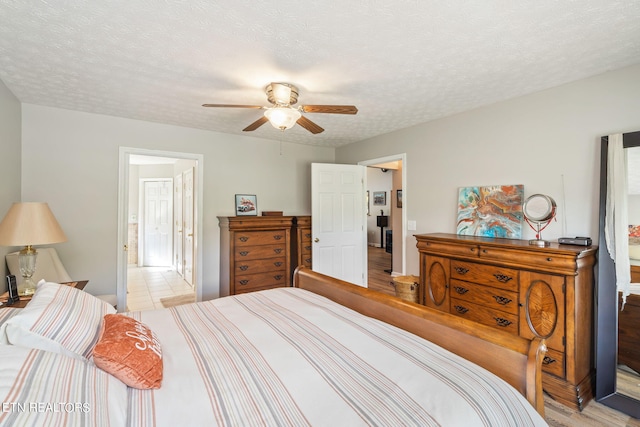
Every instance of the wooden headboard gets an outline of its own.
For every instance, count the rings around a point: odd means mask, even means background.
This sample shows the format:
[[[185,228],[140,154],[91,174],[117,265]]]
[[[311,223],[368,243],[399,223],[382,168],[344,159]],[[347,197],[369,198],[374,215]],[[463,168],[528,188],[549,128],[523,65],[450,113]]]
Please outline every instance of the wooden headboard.
[[[293,285],[326,297],[363,314],[383,321],[422,337],[488,370],[502,378],[523,394],[539,413],[544,417],[544,406],[541,375],[542,360],[546,351],[545,341],[538,338],[530,340],[458,317],[390,296],[318,273],[299,266],[294,273]]]

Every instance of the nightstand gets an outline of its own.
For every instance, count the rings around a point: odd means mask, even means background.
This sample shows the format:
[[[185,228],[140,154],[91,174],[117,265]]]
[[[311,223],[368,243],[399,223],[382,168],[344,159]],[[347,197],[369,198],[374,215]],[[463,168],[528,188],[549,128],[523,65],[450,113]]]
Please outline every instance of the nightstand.
[[[8,292],[3,293],[5,294],[0,295],[0,302],[4,303],[0,308],[5,308],[9,307],[16,308],[24,308],[28,303],[31,299],[31,296],[25,297],[24,296],[20,297],[20,300],[11,305],[5,305],[8,298]],[[63,282],[61,284],[77,288],[82,291],[88,282],[88,280],[83,280],[81,281]]]

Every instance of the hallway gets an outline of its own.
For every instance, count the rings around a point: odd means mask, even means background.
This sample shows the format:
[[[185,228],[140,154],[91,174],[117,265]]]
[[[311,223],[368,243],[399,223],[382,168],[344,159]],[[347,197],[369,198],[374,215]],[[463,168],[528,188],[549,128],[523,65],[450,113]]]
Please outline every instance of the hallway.
[[[163,298],[192,293],[194,292],[194,288],[189,285],[185,280],[170,267],[130,267],[128,268],[127,283],[127,311],[135,311],[159,309],[164,308],[160,300]]]
[[[395,289],[392,283],[392,275],[388,273],[384,269],[389,269],[391,265],[391,254],[386,252],[384,248],[368,246],[368,288],[390,295],[395,295]]]

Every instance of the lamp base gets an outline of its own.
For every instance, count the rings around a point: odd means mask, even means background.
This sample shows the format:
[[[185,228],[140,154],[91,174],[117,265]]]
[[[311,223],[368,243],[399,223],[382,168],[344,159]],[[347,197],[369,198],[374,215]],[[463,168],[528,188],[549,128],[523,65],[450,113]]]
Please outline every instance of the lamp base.
[[[550,243],[551,242],[540,239],[533,239],[529,240],[529,245],[541,247],[545,247],[550,246]]]
[[[18,287],[18,295],[21,296],[31,296],[35,293],[36,287],[35,283],[32,281],[31,277],[24,277],[22,282]]]

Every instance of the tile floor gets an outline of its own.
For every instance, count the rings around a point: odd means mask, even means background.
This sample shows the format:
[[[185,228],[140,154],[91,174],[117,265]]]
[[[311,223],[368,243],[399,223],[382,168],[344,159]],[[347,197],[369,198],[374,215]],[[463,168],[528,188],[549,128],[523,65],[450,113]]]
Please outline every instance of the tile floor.
[[[128,289],[127,298],[127,311],[153,310],[154,309],[163,308],[160,299],[166,297],[192,293],[196,290],[191,286],[171,267],[142,267],[130,266],[128,270],[127,285]]]

